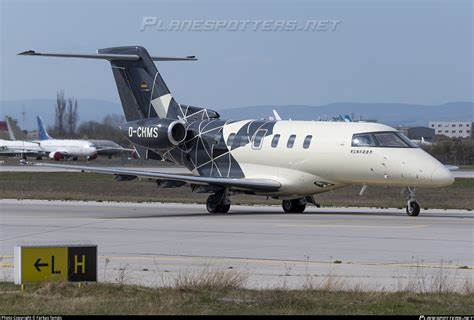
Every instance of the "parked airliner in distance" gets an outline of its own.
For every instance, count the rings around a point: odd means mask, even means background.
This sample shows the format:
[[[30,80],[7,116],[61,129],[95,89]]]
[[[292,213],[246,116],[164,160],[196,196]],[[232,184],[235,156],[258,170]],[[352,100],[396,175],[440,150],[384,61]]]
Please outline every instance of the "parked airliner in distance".
[[[93,160],[99,155],[105,155],[110,157],[125,151],[134,151],[134,150],[123,148],[118,144],[110,140],[84,139],[79,140],[77,139],[53,139],[48,133],[41,117],[37,117],[38,127],[38,139],[40,146],[49,151],[49,158],[56,160],[60,160],[64,158],[71,158],[76,161],[78,157],[84,157],[88,160]]]
[[[227,213],[230,208],[230,196],[237,194],[249,194],[267,196],[282,200],[282,206],[285,212],[303,212],[308,202],[316,204],[313,195],[350,185],[360,185],[397,186],[405,189],[408,216],[417,216],[421,209],[415,198],[415,187],[440,187],[452,184],[454,179],[449,171],[439,162],[395,129],[379,123],[347,122],[244,120],[223,120],[215,110],[176,103],[153,61],[196,60],[195,58],[151,57],[143,47],[134,46],[100,49],[96,54],[46,54],[27,51],[19,55],[102,59],[110,61],[127,122],[120,126],[124,135],[135,147],[140,157],[174,162],[189,169],[193,174],[172,174],[133,169],[123,169],[62,165],[53,166],[80,169],[86,171],[113,174],[119,182],[142,177],[155,179],[158,187],[169,188],[189,184],[193,192],[210,193],[207,202],[207,210],[211,213]]]
[[[5,156],[20,156],[24,158],[28,156],[40,156],[38,155],[46,156],[48,153],[44,153],[37,143],[27,141],[19,140],[8,140],[0,139],[0,155]]]
[[[7,125],[9,136],[9,140],[0,139],[0,155],[5,156],[21,156],[24,160],[28,156],[34,156],[38,157],[43,156],[47,156],[47,154],[39,147],[38,143],[31,142],[25,140],[26,134],[21,131],[11,117],[6,116],[5,121]],[[21,139],[17,141],[17,135],[21,135]]]
[[[9,132],[11,140],[0,140],[0,155],[6,155],[13,156],[20,155],[24,160],[28,156],[34,156],[38,160],[39,160],[46,156],[51,159],[59,161],[59,160],[69,158],[76,160],[80,157],[85,157],[88,161],[97,158],[97,150],[92,142],[84,140],[60,139],[53,139],[48,135],[40,117],[37,117],[38,123],[38,140],[28,141],[20,140],[16,140],[13,131],[11,131],[9,125]],[[10,119],[6,121],[9,123]]]
[[[92,160],[97,158],[97,150],[94,146],[93,143],[86,140],[70,139],[54,139],[48,134],[40,116],[37,117],[38,129],[38,140],[37,142],[42,150],[48,153],[49,158],[57,161],[69,158],[76,160],[80,157],[82,157],[88,160]]]

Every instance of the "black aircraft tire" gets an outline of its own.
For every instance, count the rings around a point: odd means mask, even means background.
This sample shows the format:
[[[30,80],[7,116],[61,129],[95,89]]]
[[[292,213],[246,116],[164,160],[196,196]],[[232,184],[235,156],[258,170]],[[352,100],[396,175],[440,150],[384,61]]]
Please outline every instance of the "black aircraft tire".
[[[420,207],[418,203],[414,201],[412,202],[410,202],[409,206],[406,207],[406,212],[408,216],[418,216],[420,212]]]
[[[300,204],[300,200],[298,199],[294,199],[292,200],[283,200],[282,203],[282,207],[285,213],[301,213],[305,210],[306,204]]]
[[[282,207],[285,213],[290,213],[294,212],[294,208],[292,200],[283,200],[282,203]]]
[[[206,204],[206,208],[209,213],[219,213],[220,211],[221,206],[219,204],[215,195],[210,195],[207,200]]]
[[[230,209],[231,204],[230,206],[230,204],[225,204],[227,205],[221,205],[219,209],[219,213],[228,213]]]
[[[306,204],[302,204],[304,205],[297,205],[296,208],[295,212],[297,213],[301,213],[304,212],[305,208],[306,208]]]

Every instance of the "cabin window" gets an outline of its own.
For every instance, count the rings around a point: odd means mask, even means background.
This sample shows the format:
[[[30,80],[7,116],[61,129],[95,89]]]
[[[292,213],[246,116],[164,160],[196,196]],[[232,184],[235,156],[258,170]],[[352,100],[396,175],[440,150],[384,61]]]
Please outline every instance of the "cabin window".
[[[249,136],[247,135],[242,135],[240,139],[240,146],[242,146],[242,147],[246,145],[249,141]]]
[[[307,135],[304,140],[303,147],[304,149],[308,149],[311,143],[312,137],[312,135]]]
[[[234,141],[235,135],[235,133],[231,133],[228,137],[227,142],[227,146],[231,147]]]
[[[263,139],[267,131],[266,129],[262,129],[257,131],[253,139],[253,148],[258,149],[260,149],[261,148],[263,143]]]
[[[357,134],[353,135],[352,142],[352,147],[373,147],[375,146],[375,142],[371,135],[372,134],[367,133],[365,134]]]
[[[278,134],[274,135],[274,136],[271,143],[272,148],[276,148],[278,145],[279,140],[280,138],[280,134]]]
[[[287,144],[287,148],[292,148],[294,144],[296,137],[296,135],[291,135],[288,140]]]

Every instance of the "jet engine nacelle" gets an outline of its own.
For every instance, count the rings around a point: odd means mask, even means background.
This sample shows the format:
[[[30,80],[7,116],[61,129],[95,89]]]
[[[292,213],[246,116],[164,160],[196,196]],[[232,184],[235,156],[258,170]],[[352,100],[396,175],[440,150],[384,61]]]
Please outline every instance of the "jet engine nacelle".
[[[56,161],[59,161],[64,158],[64,156],[61,152],[57,151],[53,151],[55,152],[50,152],[48,156],[51,160],[52,159]]]
[[[163,119],[155,118],[149,118],[125,123],[120,125],[120,129],[127,139],[132,143],[149,149],[162,150],[181,144],[186,138],[186,125],[181,121],[173,119],[161,118]]]

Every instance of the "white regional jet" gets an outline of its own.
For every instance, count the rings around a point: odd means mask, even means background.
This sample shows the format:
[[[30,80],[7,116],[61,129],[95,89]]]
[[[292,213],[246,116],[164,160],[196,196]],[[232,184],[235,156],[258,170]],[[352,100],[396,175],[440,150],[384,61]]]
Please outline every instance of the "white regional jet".
[[[60,167],[81,169],[85,171],[114,174],[119,181],[131,180],[139,176],[156,180],[158,187],[178,187],[189,183],[193,192],[211,193],[207,200],[207,210],[211,213],[224,213],[230,210],[230,196],[237,194],[249,194],[267,196],[282,200],[282,206],[285,212],[303,212],[307,203],[316,204],[313,195],[352,185],[398,186],[406,189],[407,215],[417,216],[421,210],[415,198],[415,187],[443,187],[453,183],[454,179],[449,170],[395,129],[379,123],[345,122],[243,120],[224,120],[213,110],[176,103],[153,61],[196,60],[192,58],[151,57],[143,47],[130,46],[101,49],[97,54],[45,54],[28,51],[20,55],[102,59],[110,61],[127,122],[121,125],[121,130],[143,158],[172,161],[189,169],[193,174],[173,174],[124,168],[120,169],[80,166],[54,165]]]

